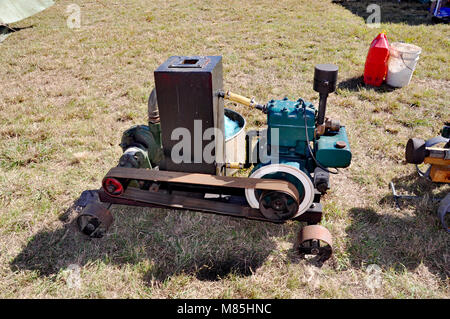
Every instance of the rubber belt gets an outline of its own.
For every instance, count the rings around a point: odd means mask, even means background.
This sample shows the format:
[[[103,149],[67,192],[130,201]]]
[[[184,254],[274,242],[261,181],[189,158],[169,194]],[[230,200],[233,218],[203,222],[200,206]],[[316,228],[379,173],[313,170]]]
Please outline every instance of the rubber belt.
[[[163,171],[147,169],[142,169],[119,167],[113,167],[106,175],[103,180],[104,181],[108,178],[112,178],[150,181],[159,182],[168,182],[195,185],[200,185],[211,186],[221,188],[238,188],[243,189],[252,188],[260,190],[266,190],[283,192],[289,195],[299,204],[300,198],[297,188],[291,183],[286,181],[275,179],[266,179],[220,176],[207,174],[167,171]]]

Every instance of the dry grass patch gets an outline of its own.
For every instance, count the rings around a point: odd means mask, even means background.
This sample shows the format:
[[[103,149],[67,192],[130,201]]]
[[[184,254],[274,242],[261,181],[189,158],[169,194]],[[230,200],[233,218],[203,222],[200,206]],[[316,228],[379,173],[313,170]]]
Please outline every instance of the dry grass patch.
[[[380,30],[370,29],[364,24],[365,3],[352,1],[245,1],[156,1],[80,1],[82,29],[72,30],[66,26],[66,8],[72,1],[60,1],[44,12],[16,25],[34,27],[16,32],[0,45],[2,91],[0,99],[0,297],[127,298],[372,298],[449,298],[449,237],[441,229],[435,214],[437,205],[430,197],[442,197],[450,191],[448,185],[437,185],[418,179],[412,166],[403,162],[404,146],[408,138],[414,136],[426,138],[436,136],[444,121],[449,119],[449,26],[430,24],[419,4],[381,1],[383,17]],[[97,189],[105,172],[118,161],[121,151],[118,145],[122,132],[134,124],[146,122],[146,100],[153,85],[153,70],[170,55],[223,55],[225,87],[263,102],[276,98],[302,98],[317,103],[318,95],[312,90],[313,64],[330,62],[340,66],[338,90],[329,98],[328,115],[339,119],[346,125],[353,154],[353,164],[332,179],[332,190],[324,197],[325,217],[322,224],[329,228],[335,239],[335,256],[320,269],[293,254],[292,245],[299,226],[293,222],[280,226],[189,212],[181,213],[168,210],[114,207],[115,224],[104,239],[88,240],[70,227],[71,213],[65,221],[59,219],[84,189]],[[361,77],[369,43],[381,29],[386,29],[390,41],[411,41],[424,49],[411,84],[401,89],[364,87]],[[429,197],[419,202],[404,202],[401,211],[395,208],[388,184],[392,179],[399,192]],[[264,114],[228,104],[246,117],[250,129],[265,125]],[[381,270],[381,285],[371,290],[366,284],[368,264],[377,264]]]

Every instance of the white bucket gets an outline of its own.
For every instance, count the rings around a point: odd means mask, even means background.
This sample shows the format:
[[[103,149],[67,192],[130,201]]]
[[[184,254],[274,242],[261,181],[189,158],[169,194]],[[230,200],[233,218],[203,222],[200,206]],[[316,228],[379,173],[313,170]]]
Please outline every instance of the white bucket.
[[[225,139],[225,159],[226,163],[233,163],[231,162],[240,163],[245,163],[246,158],[246,140],[245,142],[246,134],[245,128],[246,126],[246,122],[242,115],[237,112],[230,109],[224,108],[224,114],[239,124],[240,129],[237,133]],[[232,175],[239,170],[234,169],[226,168],[226,175],[230,177]]]
[[[419,58],[422,49],[416,45],[399,42],[395,42],[390,45],[390,54],[388,62],[388,70],[386,78],[386,83],[393,87],[403,87],[409,84]]]

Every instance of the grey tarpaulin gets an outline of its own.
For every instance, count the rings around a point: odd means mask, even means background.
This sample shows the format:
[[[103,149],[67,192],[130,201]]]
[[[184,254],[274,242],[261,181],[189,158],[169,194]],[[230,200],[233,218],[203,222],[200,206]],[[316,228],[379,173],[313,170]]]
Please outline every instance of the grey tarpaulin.
[[[446,196],[441,202],[441,203],[438,209],[438,215],[443,227],[446,231],[450,233],[450,229],[446,223],[445,218],[446,215],[449,211],[450,213],[450,193],[446,195]]]
[[[53,0],[0,0],[0,24],[7,24],[16,22],[24,19],[40,12],[46,9],[54,4]]]

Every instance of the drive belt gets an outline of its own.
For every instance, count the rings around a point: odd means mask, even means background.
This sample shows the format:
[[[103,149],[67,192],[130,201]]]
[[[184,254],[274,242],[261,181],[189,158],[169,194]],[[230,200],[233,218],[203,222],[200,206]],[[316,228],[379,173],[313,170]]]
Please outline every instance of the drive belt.
[[[273,179],[265,179],[238,177],[221,176],[206,174],[156,170],[119,167],[113,167],[106,175],[103,180],[103,188],[107,190],[107,183],[112,180],[131,180],[175,183],[189,185],[208,186],[227,189],[227,188],[252,189],[266,191],[275,191],[284,193],[288,195],[298,203],[301,202],[297,188],[291,183],[283,180]],[[111,192],[107,191],[112,196]]]
[[[194,197],[142,190],[134,187],[128,187],[121,196],[111,196],[105,192],[103,188],[99,191],[99,197],[102,202],[107,202],[113,204],[137,206],[167,208],[196,211],[236,217],[241,217],[249,219],[277,223],[283,222],[281,221],[271,220],[263,216],[259,210],[242,204],[203,199]]]

